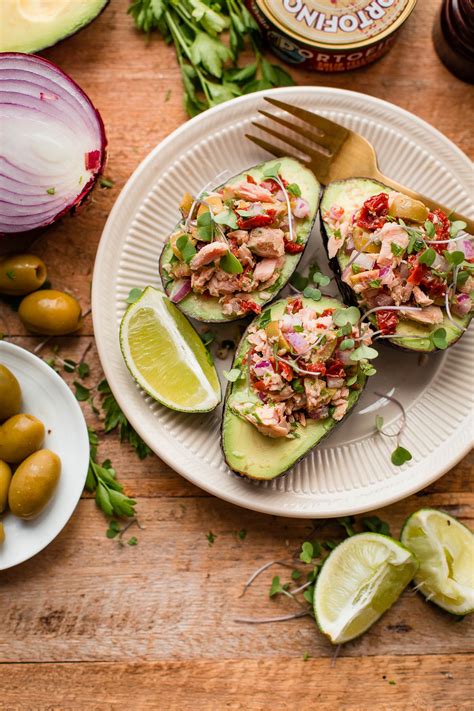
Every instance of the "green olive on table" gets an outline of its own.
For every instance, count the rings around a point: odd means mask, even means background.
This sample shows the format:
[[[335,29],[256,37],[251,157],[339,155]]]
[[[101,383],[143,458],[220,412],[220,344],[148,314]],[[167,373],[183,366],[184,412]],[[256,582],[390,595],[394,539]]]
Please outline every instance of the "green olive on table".
[[[13,373],[5,366],[0,363],[0,422],[18,413],[21,405],[21,390],[18,381]]]
[[[0,459],[10,463],[16,463],[20,462],[37,450],[42,446],[45,434],[45,429],[43,424],[40,420],[33,416],[28,414],[18,414],[5,421],[0,427]]]
[[[14,515],[24,519],[31,519],[39,515],[51,499],[60,478],[61,466],[60,458],[52,451],[44,449],[34,453],[21,463],[13,476],[10,486],[8,499],[10,510]]]
[[[12,476],[12,472],[10,466],[5,462],[0,460],[0,513],[4,511],[8,500],[8,492]]]
[[[82,326],[82,314],[80,305],[74,297],[66,293],[54,290],[40,290],[25,297],[21,302],[18,313],[21,320],[27,329],[33,333],[52,336],[69,334],[74,332]]]
[[[0,259],[0,293],[19,296],[28,294],[40,288],[46,280],[47,276],[47,271],[46,266],[42,260],[36,256],[31,254],[18,254]]]
[[[5,535],[3,523],[0,520],[0,545],[4,542],[5,538]]]

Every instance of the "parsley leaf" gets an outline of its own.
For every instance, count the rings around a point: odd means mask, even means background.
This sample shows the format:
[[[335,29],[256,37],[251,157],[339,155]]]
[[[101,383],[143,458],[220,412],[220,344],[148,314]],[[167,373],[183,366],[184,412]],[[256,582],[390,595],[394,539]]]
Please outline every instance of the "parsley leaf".
[[[114,397],[106,380],[104,379],[99,384],[97,389],[103,397],[101,405],[105,416],[104,425],[104,430],[106,434],[118,428],[120,442],[128,442],[133,448],[140,459],[144,459],[151,453],[150,449],[129,423]]]

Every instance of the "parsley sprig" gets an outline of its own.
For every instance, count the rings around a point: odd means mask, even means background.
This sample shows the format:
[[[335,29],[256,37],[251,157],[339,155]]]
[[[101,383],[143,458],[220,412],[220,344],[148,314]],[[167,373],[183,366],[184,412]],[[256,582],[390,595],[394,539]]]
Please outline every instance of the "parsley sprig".
[[[153,31],[159,32],[167,43],[174,43],[185,93],[184,102],[187,113],[192,116],[210,107],[238,96],[255,91],[294,84],[291,76],[278,65],[272,64],[263,56],[261,50],[262,43],[260,29],[245,4],[236,0],[215,0],[211,3],[201,0],[132,0],[128,11],[133,18],[137,29],[148,34]],[[247,48],[253,52],[253,61],[243,66],[238,65],[239,55]]]
[[[96,503],[106,516],[129,517],[134,517],[136,501],[130,498],[123,493],[123,486],[117,481],[116,473],[111,464],[110,460],[106,460],[100,465],[97,460],[97,451],[99,442],[97,434],[93,429],[88,428],[89,435],[90,451],[89,467],[86,480],[85,487],[89,492],[95,493]]]

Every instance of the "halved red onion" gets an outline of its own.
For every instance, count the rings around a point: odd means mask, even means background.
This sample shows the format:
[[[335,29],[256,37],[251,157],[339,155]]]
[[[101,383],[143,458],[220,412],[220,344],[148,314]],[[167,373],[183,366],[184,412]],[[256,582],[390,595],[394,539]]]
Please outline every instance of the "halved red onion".
[[[174,284],[170,294],[170,300],[174,303],[178,303],[184,299],[188,295],[191,290],[191,281],[189,278],[177,280]]]
[[[82,202],[94,185],[105,163],[106,135],[101,117],[87,96],[73,80],[54,64],[40,57],[18,53],[2,53],[0,57],[0,131],[2,146],[0,157],[0,235],[18,234],[45,227]]]

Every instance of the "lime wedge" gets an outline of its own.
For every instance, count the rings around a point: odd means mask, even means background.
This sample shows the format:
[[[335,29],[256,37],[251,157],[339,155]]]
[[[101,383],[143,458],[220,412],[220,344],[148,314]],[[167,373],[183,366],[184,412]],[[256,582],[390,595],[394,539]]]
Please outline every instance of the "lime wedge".
[[[129,306],[122,319],[120,330],[120,345],[125,362],[132,375],[139,385],[152,397],[169,408],[184,412],[206,412],[214,409],[221,400],[221,390],[217,373],[198,334],[177,307],[161,292],[151,287],[147,287],[139,299]]]
[[[414,579],[417,587],[425,597],[444,609],[456,615],[464,615],[474,611],[474,535],[470,530],[450,515],[438,510],[426,508],[415,512],[406,520],[400,536],[402,543],[414,553],[421,565]]]
[[[316,581],[314,597],[314,609],[317,622],[322,632],[327,635],[334,644],[344,643],[364,633],[397,599],[417,570],[418,564],[414,556],[403,545],[391,538],[380,534],[367,532],[355,535],[345,540],[334,549],[324,563]]]

